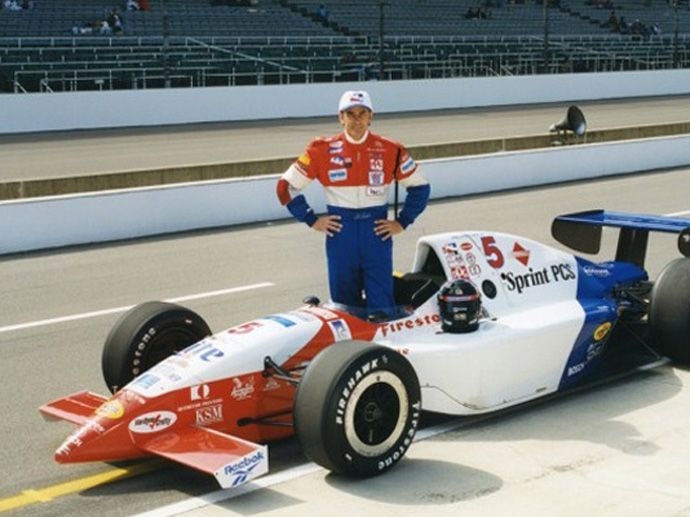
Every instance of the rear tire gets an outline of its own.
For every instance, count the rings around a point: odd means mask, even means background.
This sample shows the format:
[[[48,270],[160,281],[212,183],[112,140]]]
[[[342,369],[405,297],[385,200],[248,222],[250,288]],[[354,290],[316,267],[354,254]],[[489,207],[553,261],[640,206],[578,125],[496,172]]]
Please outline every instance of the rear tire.
[[[392,349],[366,342],[349,341],[336,343],[320,352],[307,368],[297,390],[294,412],[296,433],[305,453],[310,460],[334,472],[355,477],[368,477],[382,473],[394,466],[404,455],[412,442],[419,422],[421,408],[419,383],[414,369],[406,358]]]
[[[109,390],[114,393],[139,375],[166,358],[211,334],[209,327],[197,313],[178,305],[164,302],[150,301],[136,306],[121,316],[111,330],[105,341],[102,356],[102,370],[105,382]]]
[[[658,352],[668,357],[679,364],[690,365],[690,258],[679,258],[668,264],[661,272],[652,289],[649,319],[651,334],[655,347]]]

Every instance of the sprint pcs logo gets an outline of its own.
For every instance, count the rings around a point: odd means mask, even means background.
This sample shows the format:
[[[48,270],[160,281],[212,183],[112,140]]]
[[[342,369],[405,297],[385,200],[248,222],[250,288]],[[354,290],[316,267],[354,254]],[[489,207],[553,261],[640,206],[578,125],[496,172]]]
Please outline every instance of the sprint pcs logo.
[[[577,277],[571,265],[566,263],[561,263],[538,269],[529,268],[528,272],[521,274],[516,274],[512,272],[501,273],[501,278],[509,291],[515,291],[520,295],[526,290],[534,287],[548,285],[554,283],[575,281]]]
[[[243,484],[250,480],[267,472],[268,470],[268,460],[266,447],[263,447],[258,450],[250,454],[244,456],[238,461],[225,465],[219,475],[222,475],[226,482],[221,484],[225,486],[235,487]]]

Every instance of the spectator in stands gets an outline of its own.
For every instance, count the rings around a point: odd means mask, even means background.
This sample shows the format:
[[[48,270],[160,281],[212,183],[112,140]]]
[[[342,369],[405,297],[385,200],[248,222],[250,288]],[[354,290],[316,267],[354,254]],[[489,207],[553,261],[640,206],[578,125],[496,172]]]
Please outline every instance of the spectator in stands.
[[[325,4],[321,4],[317,7],[316,11],[316,15],[317,21],[320,21],[327,24],[330,14],[329,10]]]
[[[107,22],[112,30],[116,34],[122,34],[124,30],[123,20],[117,8],[113,8],[110,13],[107,19]]]
[[[619,30],[617,31],[623,34],[629,34],[630,32],[630,24],[626,21],[624,16],[621,16],[619,20],[619,26],[618,24]]]
[[[464,16],[467,19],[486,19],[491,17],[491,11],[485,5],[481,5],[474,9],[470,6]]]
[[[127,0],[126,6],[126,10],[129,11],[138,11],[140,10],[140,6],[138,1],[136,0]]]
[[[334,136],[317,138],[311,141],[306,149],[278,180],[277,193],[279,200],[297,220],[305,223],[313,229],[326,234],[326,250],[331,298],[334,302],[362,309],[370,316],[380,313],[392,314],[394,305],[393,288],[392,238],[411,224],[426,208],[430,190],[427,180],[421,175],[415,162],[402,144],[370,132],[369,128],[373,117],[373,107],[369,94],[364,91],[347,91],[341,96],[338,106],[338,117],[344,131]],[[328,214],[317,216],[301,192],[314,180],[319,180],[326,193]],[[388,218],[388,190],[395,181],[406,187],[406,198],[400,211],[392,220]]]
[[[617,16],[615,10],[612,10],[606,22],[605,21],[602,25],[603,28],[610,28],[611,31],[615,32],[619,32],[619,21]]]
[[[106,20],[102,20],[100,25],[99,34],[104,35],[111,35],[112,33],[112,29],[108,21]]]
[[[473,8],[470,6],[466,12],[464,16],[465,19],[473,19],[478,18],[478,9]]]
[[[630,28],[630,32],[633,34],[638,34],[640,31],[641,23],[638,17],[631,23]]]
[[[8,10],[13,11],[17,11],[22,10],[22,8],[16,0],[5,0],[3,4],[3,7]]]
[[[90,21],[86,22],[81,25],[77,25],[73,26],[71,30],[74,35],[90,35],[96,32],[99,32],[102,26],[102,21],[98,20],[96,21]]]
[[[138,1],[141,12],[142,11],[149,11],[150,9],[150,5],[149,0],[140,0]]]

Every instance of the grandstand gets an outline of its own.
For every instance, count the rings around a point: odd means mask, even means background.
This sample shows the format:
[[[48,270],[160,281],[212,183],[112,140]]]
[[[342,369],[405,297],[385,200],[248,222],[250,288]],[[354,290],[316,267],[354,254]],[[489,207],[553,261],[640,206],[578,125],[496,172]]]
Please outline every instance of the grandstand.
[[[401,0],[385,2],[350,0],[328,3],[329,17],[323,21],[315,15],[320,0],[261,0],[216,2],[212,0],[150,0],[150,11],[127,12],[122,0],[34,0],[32,9],[13,11],[0,8],[0,92],[65,91],[167,87],[200,87],[251,84],[279,84],[378,79],[404,79],[618,70],[639,70],[689,67],[690,6],[683,0],[676,6],[664,0],[609,0],[605,7],[599,0],[549,0],[549,8],[532,0]],[[614,32],[604,24],[614,8],[617,15],[648,28],[657,26],[659,33]],[[120,35],[100,35],[98,25],[114,7],[121,11],[125,31]],[[467,18],[467,12],[484,4],[489,16]]]

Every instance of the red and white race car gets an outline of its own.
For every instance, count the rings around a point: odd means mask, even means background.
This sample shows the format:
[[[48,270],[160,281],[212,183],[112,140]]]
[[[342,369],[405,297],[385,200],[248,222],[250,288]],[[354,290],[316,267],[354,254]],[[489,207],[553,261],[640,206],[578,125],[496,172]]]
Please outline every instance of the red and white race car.
[[[106,338],[101,365],[111,397],[83,391],[51,402],[39,408],[45,416],[69,421],[79,426],[54,453],[57,462],[113,461],[154,455],[164,457],[214,475],[222,487],[238,486],[268,471],[268,442],[296,434],[308,458],[330,470],[362,478],[386,471],[407,453],[424,411],[455,415],[474,415],[502,409],[576,387],[627,368],[669,359],[690,365],[690,219],[596,211],[558,216],[551,225],[554,238],[580,252],[597,254],[604,225],[620,229],[616,259],[598,263],[519,236],[487,231],[466,231],[431,235],[419,240],[411,272],[396,278],[396,298],[401,307],[394,319],[363,318],[349,308],[308,299],[299,309],[263,317],[213,333],[197,313],[170,303],[146,302],[123,315]],[[671,261],[653,283],[643,267],[649,231],[676,232],[681,257]]]

